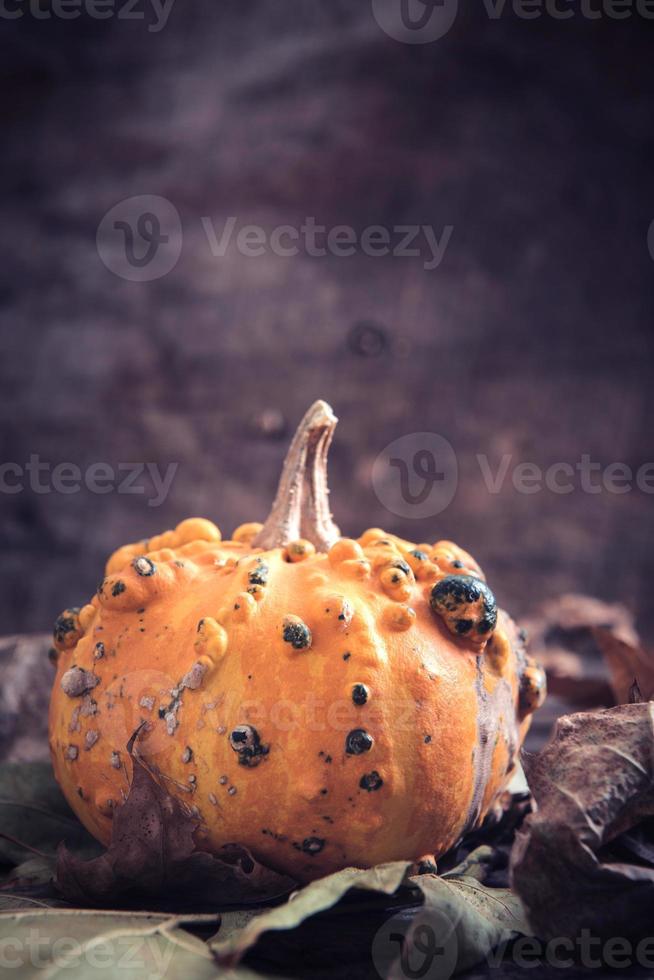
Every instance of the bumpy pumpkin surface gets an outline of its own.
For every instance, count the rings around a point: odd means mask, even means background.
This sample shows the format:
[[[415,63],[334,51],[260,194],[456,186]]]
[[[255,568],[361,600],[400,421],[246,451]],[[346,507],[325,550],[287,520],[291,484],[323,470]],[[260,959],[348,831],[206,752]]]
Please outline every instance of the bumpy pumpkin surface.
[[[197,845],[207,851],[238,841],[269,866],[304,881],[349,865],[364,867],[395,859],[418,859],[441,854],[482,821],[511,774],[532,713],[544,696],[543,672],[525,655],[523,639],[507,614],[498,610],[480,569],[471,556],[449,541],[417,545],[373,528],[356,540],[340,537],[327,506],[325,462],[336,419],[328,406],[320,401],[308,411],[289,450],[275,504],[266,525],[244,524],[226,541],[211,521],[190,518],[160,536],[121,548],[110,558],[98,593],[84,608],[65,611],[56,622],[57,673],[50,708],[50,744],[57,779],[76,814],[99,840],[109,841],[113,813],[129,792],[132,765],[125,746],[139,725],[138,752],[159,780],[197,815]]]

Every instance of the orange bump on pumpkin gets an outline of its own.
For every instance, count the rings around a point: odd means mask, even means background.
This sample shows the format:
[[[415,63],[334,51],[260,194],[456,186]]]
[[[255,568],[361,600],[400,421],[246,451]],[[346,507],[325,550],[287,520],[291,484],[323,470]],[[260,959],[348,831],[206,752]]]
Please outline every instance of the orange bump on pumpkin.
[[[50,706],[50,745],[56,776],[72,808],[95,837],[108,842],[114,810],[126,798],[132,773],[126,743],[140,724],[139,751],[150,769],[187,806],[192,802],[199,814],[198,842],[212,851],[231,841],[247,846],[263,863],[304,881],[341,868],[444,853],[466,832],[477,827],[508,782],[533,711],[544,699],[544,674],[524,653],[524,642],[508,615],[498,609],[476,561],[450,541],[418,545],[373,527],[356,539],[341,537],[328,506],[326,459],[336,420],[329,406],[319,401],[305,415],[289,449],[271,514],[265,523],[243,523],[227,541],[210,521],[194,517],[155,537],[118,549],[108,561],[100,592],[81,610],[67,609],[55,623],[57,670]]]

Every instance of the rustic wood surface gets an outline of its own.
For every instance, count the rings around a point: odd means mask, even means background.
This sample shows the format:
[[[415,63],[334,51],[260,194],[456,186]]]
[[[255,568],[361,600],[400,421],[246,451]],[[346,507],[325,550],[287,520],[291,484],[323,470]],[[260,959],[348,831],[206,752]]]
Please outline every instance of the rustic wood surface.
[[[195,513],[215,518],[227,532],[243,521],[265,517],[289,432],[312,399],[325,396],[342,419],[332,453],[333,509],[347,534],[376,524],[418,540],[451,537],[478,556],[502,602],[522,614],[539,598],[574,588],[628,603],[652,633],[652,496],[640,492],[519,495],[508,482],[498,495],[485,490],[475,456],[486,452],[494,469],[504,453],[544,466],[588,454],[603,466],[618,459],[636,467],[654,456],[651,434],[654,266],[645,241],[653,214],[651,21],[522,21],[509,11],[492,22],[481,7],[463,10],[449,35],[431,46],[400,45],[382,33],[366,4],[309,2],[288,10],[269,0],[202,2],[178,5],[159,34],[138,20],[3,20],[2,286],[0,290],[2,459],[23,465],[33,453],[48,463],[179,463],[171,492],[162,507],[148,507],[147,495],[25,492],[1,496],[0,626],[5,633],[45,630],[65,605],[80,603],[93,591],[108,552]],[[242,256],[232,247],[222,259],[211,256],[200,220],[205,215],[220,229],[229,216],[270,228],[312,216],[325,225],[451,224],[455,229],[440,268],[426,272],[420,258]],[[171,274],[150,283],[128,282],[111,274],[98,258],[94,239],[100,218],[118,201],[136,193],[165,195],[182,216],[185,245]],[[437,517],[415,521],[390,513],[373,492],[370,475],[375,456],[395,437],[427,430],[445,435],[457,452],[460,482],[453,503]]]

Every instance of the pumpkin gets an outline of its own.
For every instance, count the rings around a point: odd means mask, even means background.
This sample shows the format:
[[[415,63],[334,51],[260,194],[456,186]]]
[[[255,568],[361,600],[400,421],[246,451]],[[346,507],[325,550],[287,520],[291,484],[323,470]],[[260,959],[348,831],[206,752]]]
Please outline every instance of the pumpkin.
[[[113,815],[129,791],[133,765],[126,744],[138,728],[138,753],[159,782],[197,817],[196,846],[214,853],[225,843],[241,843],[267,866],[305,881],[346,866],[366,867],[396,859],[433,860],[480,824],[510,780],[532,713],[544,697],[544,673],[525,655],[524,636],[497,604],[479,566],[469,554],[448,540],[418,545],[373,527],[355,539],[340,536],[329,509],[325,462],[336,421],[330,406],[320,400],[305,414],[287,455],[276,498],[267,522],[242,524],[227,541],[212,522],[194,517],[153,538],[122,547],[110,557],[98,592],[84,608],[66,610],[54,625],[57,669],[50,706],[50,746],[56,777],[73,810],[97,839],[109,842]]]

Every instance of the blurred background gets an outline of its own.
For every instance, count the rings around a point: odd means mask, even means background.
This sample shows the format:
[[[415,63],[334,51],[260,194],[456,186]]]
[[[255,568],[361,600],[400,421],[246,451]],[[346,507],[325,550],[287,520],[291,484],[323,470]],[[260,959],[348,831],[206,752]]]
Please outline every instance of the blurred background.
[[[150,1],[76,7],[7,0],[0,15],[3,129],[1,170],[0,409],[2,414],[0,634],[44,632],[64,606],[83,604],[98,584],[106,557],[117,545],[158,532],[193,514],[211,517],[228,535],[236,525],[267,515],[288,440],[305,409],[317,396],[329,400],[340,420],[331,455],[332,507],[343,532],[354,536],[375,525],[419,542],[451,537],[480,560],[501,603],[524,617],[542,600],[573,590],[626,604],[646,636],[654,634],[652,513],[654,484],[653,441],[654,194],[651,45],[654,23],[635,11],[624,19],[585,16],[524,18],[510,5],[462,4],[449,30],[429,44],[393,38],[380,3],[175,0],[165,9]],[[342,237],[313,247],[302,228],[312,221]],[[566,464],[555,479],[573,488],[561,494],[536,478],[554,464]],[[432,473],[445,471],[425,503],[411,505]],[[592,464],[592,490],[576,467],[585,455]],[[534,463],[529,493],[516,466]],[[409,256],[399,247],[406,227],[415,229]]]

